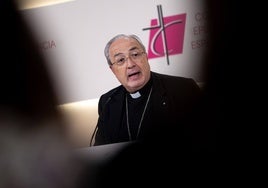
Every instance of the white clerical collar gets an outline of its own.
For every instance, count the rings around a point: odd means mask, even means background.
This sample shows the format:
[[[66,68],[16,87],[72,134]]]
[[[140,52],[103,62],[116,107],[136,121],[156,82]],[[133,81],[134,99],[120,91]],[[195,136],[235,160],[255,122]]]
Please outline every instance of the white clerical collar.
[[[130,96],[135,99],[140,97],[141,95],[139,91],[138,91],[134,93],[130,93]]]

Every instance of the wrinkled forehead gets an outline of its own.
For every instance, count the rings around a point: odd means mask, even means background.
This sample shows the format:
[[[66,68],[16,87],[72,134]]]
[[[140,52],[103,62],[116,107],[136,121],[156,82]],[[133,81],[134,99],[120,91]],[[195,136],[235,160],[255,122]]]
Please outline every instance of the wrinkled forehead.
[[[111,45],[109,51],[110,55],[112,56],[116,54],[125,53],[127,53],[133,50],[138,49],[142,49],[142,48],[138,41],[132,38],[124,37],[123,37],[115,40]]]

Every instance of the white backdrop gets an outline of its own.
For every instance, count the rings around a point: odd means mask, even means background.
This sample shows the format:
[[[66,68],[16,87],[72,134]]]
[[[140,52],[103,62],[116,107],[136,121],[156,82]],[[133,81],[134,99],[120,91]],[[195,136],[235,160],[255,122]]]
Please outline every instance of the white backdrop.
[[[154,58],[149,60],[152,70],[156,72],[195,78],[197,82],[203,82],[202,68],[203,58],[206,47],[207,36],[206,29],[206,7],[203,0],[137,0],[133,1],[127,0],[77,0],[61,4],[33,9],[23,10],[22,13],[29,22],[36,34],[41,48],[48,60],[49,67],[53,76],[58,93],[60,97],[60,104],[65,103],[91,99],[100,97],[100,95],[119,84],[107,65],[103,50],[108,40],[115,35],[120,33],[135,34],[139,36],[147,48],[149,44],[150,30],[142,30],[149,27],[152,19],[158,19],[157,5],[161,5],[163,17],[186,14],[182,52],[169,56],[169,60],[170,64],[168,65],[165,57]]]

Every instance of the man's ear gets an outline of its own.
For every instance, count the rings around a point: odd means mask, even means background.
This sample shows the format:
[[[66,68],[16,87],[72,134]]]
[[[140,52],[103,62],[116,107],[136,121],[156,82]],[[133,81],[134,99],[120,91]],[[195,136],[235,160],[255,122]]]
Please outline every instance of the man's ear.
[[[113,72],[112,66],[113,65],[109,65],[109,67]]]

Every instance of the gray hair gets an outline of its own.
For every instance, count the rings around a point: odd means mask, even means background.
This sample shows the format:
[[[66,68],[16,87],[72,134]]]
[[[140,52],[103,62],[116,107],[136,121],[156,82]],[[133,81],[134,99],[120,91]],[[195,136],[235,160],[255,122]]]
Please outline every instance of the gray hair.
[[[109,51],[111,44],[116,40],[120,38],[130,38],[136,40],[141,46],[144,51],[146,51],[145,47],[139,37],[133,34],[129,35],[123,34],[119,34],[117,35],[110,40],[109,41],[106,45],[104,50],[104,54],[106,58],[108,65],[111,66],[112,64],[111,59],[110,61]]]

